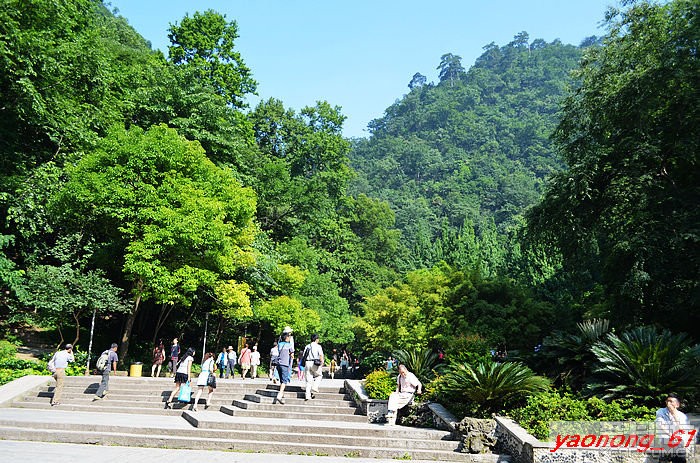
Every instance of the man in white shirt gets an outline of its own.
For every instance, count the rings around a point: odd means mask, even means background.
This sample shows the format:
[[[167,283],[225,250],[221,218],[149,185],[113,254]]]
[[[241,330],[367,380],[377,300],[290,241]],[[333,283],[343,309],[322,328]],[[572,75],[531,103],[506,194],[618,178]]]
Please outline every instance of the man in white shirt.
[[[230,376],[232,380],[235,376],[235,366],[237,362],[237,355],[236,351],[232,346],[228,346],[228,362],[226,368],[226,380]]]
[[[74,362],[73,347],[71,344],[66,344],[65,349],[55,353],[52,360],[55,370],[53,376],[56,381],[53,397],[51,403],[52,406],[60,405],[64,386],[65,377],[66,375],[65,370],[69,363]]]
[[[316,333],[311,336],[311,343],[306,346],[303,357],[305,358],[304,368],[306,384],[305,401],[315,398],[315,394],[319,392],[320,383],[322,379],[322,368],[324,361],[324,356],[322,348],[319,342],[319,337]]]
[[[422,388],[422,384],[414,374],[408,371],[405,365],[401,364],[398,368],[399,374],[397,378],[397,387],[395,392],[391,393],[388,403],[388,412],[386,417],[389,425],[394,425],[396,421],[396,417],[397,411],[412,402],[415,394],[421,394]]]
[[[686,463],[686,459],[683,445],[676,448],[672,448],[668,446],[669,440],[674,433],[680,430],[683,434],[680,437],[685,438],[687,432],[691,430],[690,422],[686,415],[679,410],[680,406],[680,399],[674,394],[669,394],[666,398],[666,407],[656,411],[656,420],[657,431],[659,431],[663,449],[668,453],[667,457],[671,463]],[[680,448],[683,452],[677,452]]]

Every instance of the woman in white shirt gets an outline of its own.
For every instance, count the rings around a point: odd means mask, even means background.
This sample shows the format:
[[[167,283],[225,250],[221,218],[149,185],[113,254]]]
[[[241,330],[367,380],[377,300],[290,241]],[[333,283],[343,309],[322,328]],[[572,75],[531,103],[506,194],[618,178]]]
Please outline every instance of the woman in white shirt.
[[[254,380],[257,376],[257,369],[260,364],[260,353],[258,352],[257,345],[254,345],[253,349],[251,353],[251,376]]]
[[[198,411],[197,405],[204,388],[208,386],[209,390],[205,405],[205,409],[208,409],[211,404],[211,400],[214,390],[216,387],[216,378],[214,373],[217,367],[214,359],[213,353],[209,352],[205,354],[205,358],[201,366],[201,372],[197,380],[198,391],[197,392],[192,409],[194,412]]]
[[[176,372],[174,381],[176,385],[175,389],[172,391],[170,396],[166,403],[165,408],[171,408],[173,399],[179,392],[182,384],[188,383],[191,379],[191,368],[193,361],[193,356],[195,352],[194,348],[189,348],[183,357],[179,361],[176,366]]]

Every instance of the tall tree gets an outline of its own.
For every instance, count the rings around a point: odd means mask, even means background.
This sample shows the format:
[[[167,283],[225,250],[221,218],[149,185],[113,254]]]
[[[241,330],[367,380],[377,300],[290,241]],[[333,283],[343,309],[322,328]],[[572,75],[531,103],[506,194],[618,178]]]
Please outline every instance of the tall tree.
[[[461,76],[465,74],[465,71],[461,63],[461,57],[452,53],[448,53],[441,56],[441,61],[437,68],[440,72],[439,73],[440,82],[450,81],[450,86],[454,86],[454,82],[459,80]]]
[[[543,243],[555,243],[563,254],[573,279],[588,274],[592,283],[599,282],[604,287],[608,313],[603,314],[619,324],[644,322],[691,329],[693,335],[700,336],[700,312],[698,308],[700,220],[700,185],[697,180],[700,145],[700,62],[696,56],[700,41],[700,2],[696,0],[678,0],[663,4],[636,2],[626,11],[610,11],[605,46],[588,48],[578,75],[582,82],[579,88],[566,100],[561,121],[555,133],[555,139],[568,165],[568,171],[556,176],[542,203],[530,215],[530,230],[539,236]],[[593,262],[584,268],[582,262]]]
[[[225,16],[212,10],[208,10],[203,13],[195,12],[192,16],[186,15],[179,24],[170,25],[169,34],[170,44],[169,49],[169,58],[176,65],[188,68],[191,72],[190,77],[212,86],[228,103],[238,108],[245,107],[244,98],[246,94],[255,93],[257,83],[252,77],[251,71],[245,64],[239,52],[234,49],[235,41],[239,36],[237,22],[227,21]]]
[[[126,357],[134,321],[144,299],[151,298],[160,303],[173,302],[187,305],[197,290],[203,287],[214,288],[241,268],[253,262],[251,245],[256,232],[253,220],[255,197],[251,190],[242,187],[229,172],[218,168],[207,159],[199,143],[186,141],[172,129],[157,125],[146,132],[136,127],[129,130],[113,129],[95,151],[87,154],[68,171],[69,180],[57,199],[66,212],[65,217],[75,228],[86,230],[100,241],[101,252],[120,263],[125,278],[131,282],[134,302],[126,323],[120,346],[121,358]]]

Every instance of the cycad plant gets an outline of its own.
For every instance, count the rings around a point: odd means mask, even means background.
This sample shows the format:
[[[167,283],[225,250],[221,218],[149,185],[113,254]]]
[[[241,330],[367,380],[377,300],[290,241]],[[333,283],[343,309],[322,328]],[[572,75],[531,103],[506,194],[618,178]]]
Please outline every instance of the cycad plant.
[[[545,356],[552,360],[552,363],[557,365],[554,373],[558,377],[559,381],[577,391],[583,387],[591,372],[591,369],[595,362],[595,357],[591,350],[593,345],[602,339],[610,330],[610,321],[605,319],[592,319],[578,323],[576,331],[572,333],[560,331],[556,331],[543,341]]]
[[[523,364],[513,362],[497,363],[490,361],[482,361],[472,365],[464,363],[450,366],[441,381],[441,391],[449,398],[472,402],[484,414],[490,414],[503,409],[505,405],[526,397],[531,394],[547,390],[550,384],[548,379],[537,375],[528,367]]]
[[[606,399],[619,398],[631,398],[639,403],[656,404],[663,395],[672,392],[682,394],[693,392],[700,382],[700,344],[693,345],[690,337],[686,333],[675,334],[665,329],[659,332],[655,327],[643,326],[626,331],[619,336],[611,333],[606,336],[605,341],[599,341],[591,348],[599,364],[594,368],[595,379],[588,387],[589,392],[599,395]]]
[[[394,352],[394,356],[400,364],[404,364],[408,370],[417,376],[421,382],[426,383],[432,380],[440,368],[439,356],[430,349],[423,350],[415,350],[409,351],[401,350]]]

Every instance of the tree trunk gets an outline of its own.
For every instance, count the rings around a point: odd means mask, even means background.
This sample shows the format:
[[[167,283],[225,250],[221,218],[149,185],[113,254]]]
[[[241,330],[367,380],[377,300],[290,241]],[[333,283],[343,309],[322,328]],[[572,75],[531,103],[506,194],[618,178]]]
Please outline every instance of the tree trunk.
[[[168,318],[174,307],[174,303],[170,303],[169,308],[166,313],[166,310],[167,303],[162,303],[161,309],[154,333],[152,341],[152,345],[156,347],[156,341],[158,337],[158,333]]]
[[[134,323],[140,307],[140,303],[142,295],[143,284],[143,280],[139,279],[137,283],[136,293],[137,295],[135,299],[133,308],[127,319],[119,350],[119,356],[120,364],[124,365],[125,360],[128,353],[129,343]]]
[[[80,334],[79,336],[80,325],[79,318],[78,316],[74,314],[73,317],[75,321],[76,326],[75,329],[75,337],[72,343],[72,344],[75,348],[79,339]]]

